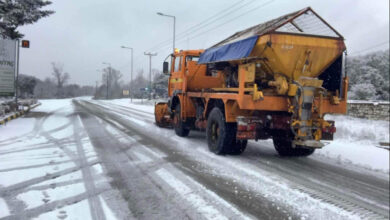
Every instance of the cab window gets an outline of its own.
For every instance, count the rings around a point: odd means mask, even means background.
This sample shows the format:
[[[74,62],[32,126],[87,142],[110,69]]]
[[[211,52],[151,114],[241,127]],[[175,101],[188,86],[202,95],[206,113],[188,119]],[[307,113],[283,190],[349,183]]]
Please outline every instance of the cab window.
[[[185,61],[185,66],[187,66],[189,60],[190,61],[198,62],[199,58],[198,56],[186,56]]]
[[[186,61],[193,61],[198,62],[199,58],[199,56],[187,56],[186,59]]]
[[[179,57],[175,57],[175,61],[174,63],[175,67],[174,68],[174,72],[179,72],[181,69],[181,60],[182,56],[177,56]]]

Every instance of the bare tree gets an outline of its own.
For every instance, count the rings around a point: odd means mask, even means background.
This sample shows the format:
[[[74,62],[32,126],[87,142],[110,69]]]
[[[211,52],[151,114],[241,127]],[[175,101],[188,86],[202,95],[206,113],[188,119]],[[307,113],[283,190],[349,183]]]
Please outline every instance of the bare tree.
[[[120,98],[122,95],[122,75],[119,70],[115,70],[117,69],[110,67],[106,67],[108,68],[103,69],[102,80],[103,85],[105,89],[99,89],[99,95],[95,95],[98,97],[98,96],[110,98]],[[108,87],[107,89],[107,85],[108,83]]]
[[[56,83],[58,88],[62,88],[64,84],[68,81],[70,77],[68,73],[65,72],[64,74],[63,69],[63,65],[61,64],[57,64],[53,62],[52,65],[53,70],[52,74]]]
[[[61,64],[56,63],[52,62],[52,66],[53,70],[52,74],[56,83],[57,89],[57,94],[56,96],[60,98],[64,97],[63,91],[63,87],[66,82],[70,79],[70,77],[68,73],[63,71],[63,65]]]

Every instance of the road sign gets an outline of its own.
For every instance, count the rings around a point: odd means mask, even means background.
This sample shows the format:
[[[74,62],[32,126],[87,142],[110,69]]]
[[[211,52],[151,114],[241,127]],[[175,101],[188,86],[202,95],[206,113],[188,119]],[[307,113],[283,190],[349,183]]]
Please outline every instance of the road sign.
[[[0,96],[13,96],[15,93],[15,76],[16,68],[15,70],[16,60],[16,51],[17,41],[8,39],[4,39],[0,36]]]
[[[130,92],[129,94],[129,90],[123,90],[123,94],[122,92],[123,96],[129,96]]]
[[[22,48],[29,48],[30,46],[30,42],[27,40],[22,40],[22,45],[21,43]]]

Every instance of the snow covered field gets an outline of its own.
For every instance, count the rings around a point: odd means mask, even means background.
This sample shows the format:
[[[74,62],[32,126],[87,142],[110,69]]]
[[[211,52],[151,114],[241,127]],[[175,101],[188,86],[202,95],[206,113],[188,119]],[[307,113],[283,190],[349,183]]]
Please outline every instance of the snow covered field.
[[[105,219],[131,219],[135,218],[150,219],[251,219],[255,218],[266,219],[270,216],[283,219],[354,219],[378,217],[380,212],[388,213],[388,194],[378,193],[384,198],[378,198],[376,193],[366,189],[371,180],[358,172],[369,173],[370,178],[377,176],[386,187],[389,170],[389,151],[376,147],[377,143],[389,141],[388,122],[357,119],[344,116],[327,116],[336,121],[337,133],[334,141],[308,158],[291,159],[278,157],[270,140],[249,143],[247,150],[242,156],[217,156],[208,151],[203,133],[194,131],[188,138],[177,137],[171,129],[161,129],[154,125],[154,101],[121,99],[108,101],[80,98],[74,103],[70,100],[41,100],[42,104],[26,116],[10,122],[5,126],[0,126],[0,219]],[[378,212],[357,207],[382,207]],[[347,168],[354,172],[346,173],[340,168]]]

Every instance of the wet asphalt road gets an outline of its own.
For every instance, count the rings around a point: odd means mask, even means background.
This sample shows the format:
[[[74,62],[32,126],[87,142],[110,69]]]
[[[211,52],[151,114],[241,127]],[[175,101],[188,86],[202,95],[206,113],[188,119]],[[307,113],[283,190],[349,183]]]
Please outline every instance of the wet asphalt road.
[[[169,129],[153,128],[154,116],[144,111],[120,106],[111,107],[103,102],[74,101],[77,111],[107,173],[113,180],[111,185],[119,190],[122,196],[127,202],[132,216],[138,219],[153,219],[157,218],[172,219],[194,219],[222,215],[230,219],[244,218],[275,219],[298,219],[302,218],[343,219],[351,216],[337,213],[341,210],[364,219],[389,219],[389,183],[388,176],[336,164],[331,161],[325,162],[310,158],[281,158],[270,148],[261,148],[261,144],[250,142],[246,152],[240,156],[217,156],[208,152],[203,132],[192,132],[184,142]],[[193,192],[197,192],[209,204],[215,204],[208,210],[202,210],[202,199],[186,198],[188,188]],[[115,135],[105,129],[102,123],[107,123],[118,131]],[[299,194],[289,193],[289,189],[308,195],[312,200],[305,198],[298,198]],[[167,170],[181,180],[171,182],[168,177],[175,178],[167,174]],[[333,207],[322,210],[317,207]],[[332,208],[338,209],[332,213]]]

